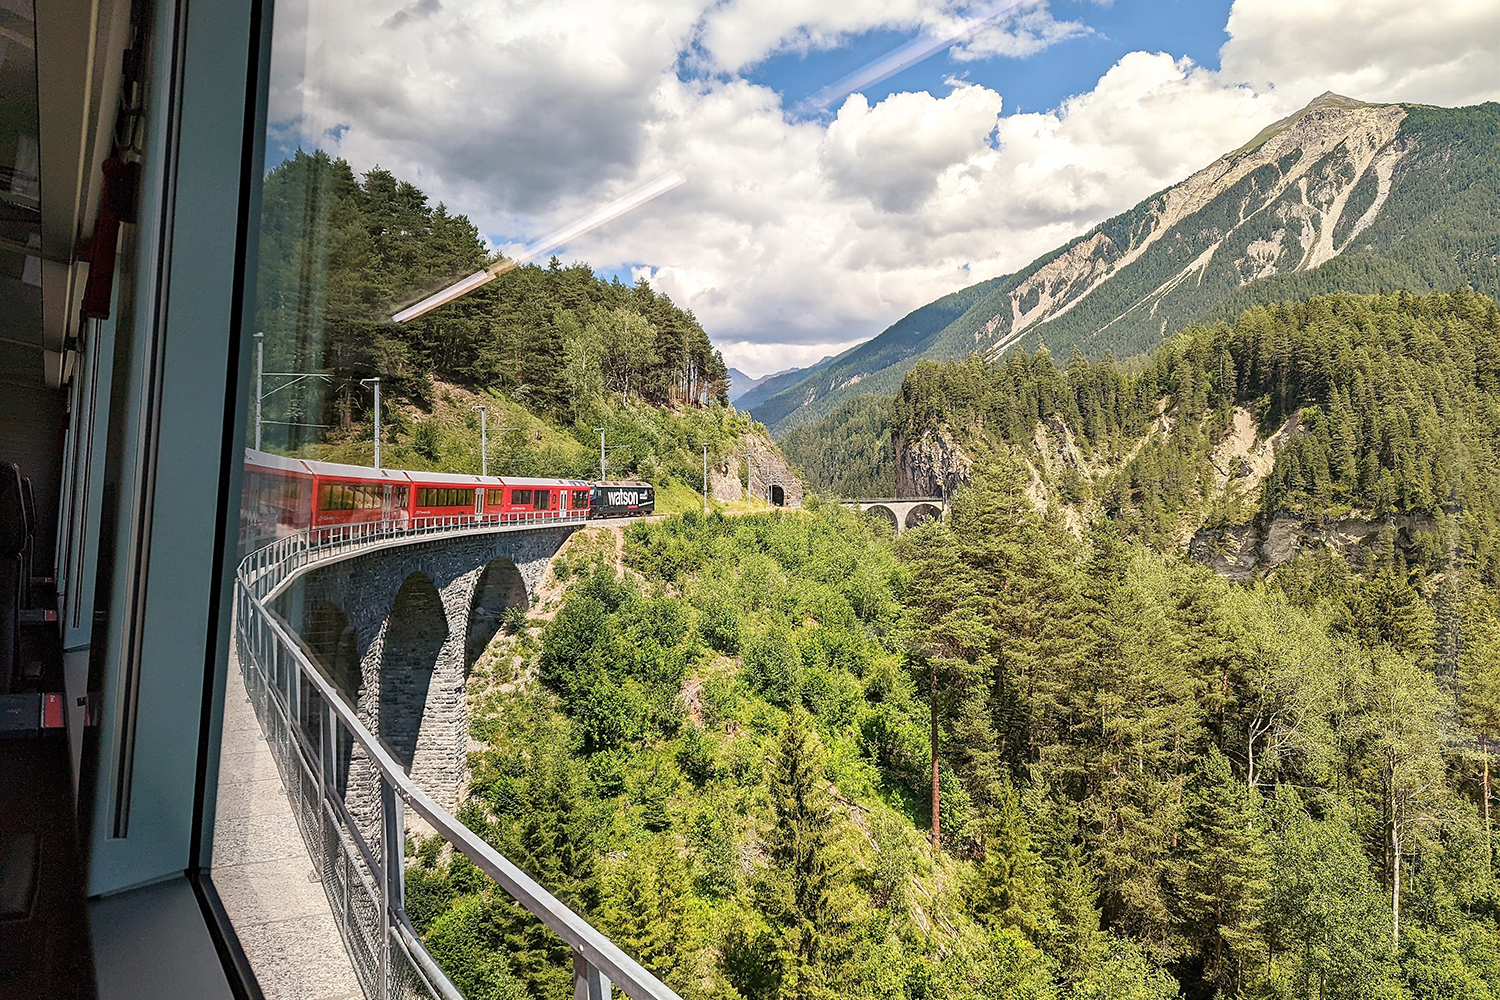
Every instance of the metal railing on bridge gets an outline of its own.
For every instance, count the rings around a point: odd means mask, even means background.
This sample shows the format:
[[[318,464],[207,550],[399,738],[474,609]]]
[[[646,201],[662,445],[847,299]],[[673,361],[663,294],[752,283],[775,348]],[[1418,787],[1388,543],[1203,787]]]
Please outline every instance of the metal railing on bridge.
[[[313,663],[304,644],[267,604],[280,586],[321,561],[365,546],[427,535],[543,528],[580,520],[554,516],[527,521],[479,517],[412,520],[316,529],[278,540],[241,560],[236,584],[235,629],[238,664],[357,977],[368,1000],[464,999],[422,944],[404,909],[405,809],[412,809],[457,852],[464,854],[509,895],[572,948],[576,1000],[609,1000],[612,985],[633,1000],[680,1000],[675,993],[419,789],[343,697]],[[351,776],[356,766],[372,768],[379,794],[372,815],[356,817],[340,787],[339,771],[346,761]]]
[[[553,527],[580,526],[587,521],[587,511],[563,511],[414,518],[365,522],[305,529],[270,542],[245,556],[240,565],[240,577],[249,579],[253,591],[261,600],[274,596],[285,582],[315,564],[390,542],[410,541],[424,536],[533,530]]]

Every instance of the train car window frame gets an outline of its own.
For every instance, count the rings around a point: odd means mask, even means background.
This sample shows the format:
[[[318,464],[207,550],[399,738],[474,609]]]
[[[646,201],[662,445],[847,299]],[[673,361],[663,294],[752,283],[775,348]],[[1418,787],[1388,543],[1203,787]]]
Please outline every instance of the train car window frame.
[[[533,497],[534,491],[531,489],[513,489],[511,495],[511,500],[510,502],[512,506],[531,506],[533,502]]]

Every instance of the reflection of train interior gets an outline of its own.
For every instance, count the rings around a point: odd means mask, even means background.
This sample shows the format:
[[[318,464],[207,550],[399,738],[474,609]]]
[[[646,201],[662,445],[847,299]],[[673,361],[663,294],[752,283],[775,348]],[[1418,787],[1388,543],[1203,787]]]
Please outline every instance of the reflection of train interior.
[[[513,523],[587,517],[639,516],[654,513],[654,487],[638,482],[593,483],[581,480],[448,474],[374,468],[289,458],[248,450],[245,458],[239,551],[250,551],[275,538],[311,527],[321,528],[358,523],[459,518],[478,522]]]

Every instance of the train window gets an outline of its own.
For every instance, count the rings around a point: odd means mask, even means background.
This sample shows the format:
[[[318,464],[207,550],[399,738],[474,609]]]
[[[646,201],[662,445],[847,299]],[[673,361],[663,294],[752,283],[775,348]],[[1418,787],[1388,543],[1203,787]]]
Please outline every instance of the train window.
[[[550,510],[552,494],[551,491],[543,490],[537,490],[535,493],[535,510]]]
[[[533,491],[529,489],[517,489],[512,491],[511,503],[514,505],[531,505],[533,501]]]
[[[573,510],[583,510],[588,508],[589,504],[589,491],[585,490],[573,491],[571,505]]]
[[[475,501],[475,490],[444,488],[425,488],[418,488],[418,507],[443,507],[472,506]]]

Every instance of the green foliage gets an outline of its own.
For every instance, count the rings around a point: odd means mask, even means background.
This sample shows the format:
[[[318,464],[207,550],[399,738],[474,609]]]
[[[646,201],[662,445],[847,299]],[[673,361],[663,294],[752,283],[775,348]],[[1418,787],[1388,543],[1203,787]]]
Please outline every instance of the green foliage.
[[[658,405],[725,403],[727,368],[697,321],[643,281],[631,287],[597,278],[586,264],[520,267],[442,309],[397,327],[387,320],[394,311],[442,285],[490,264],[478,232],[466,217],[429,204],[424,192],[376,167],[359,179],[344,160],[302,151],[269,172],[264,183],[256,329],[264,331],[267,366],[278,371],[329,370],[347,381],[333,394],[293,393],[277,398],[276,419],[320,418],[347,428],[360,401],[357,378],[379,375],[396,398],[430,399],[432,380],[503,392],[536,412],[571,422],[591,416],[608,392]],[[432,431],[419,428],[418,449],[435,447]],[[304,441],[289,427],[288,447]]]
[[[848,915],[840,911],[838,897],[847,875],[834,835],[836,817],[826,797],[821,749],[804,713],[794,709],[779,736],[768,768],[767,789],[771,803],[771,823],[763,838],[768,864],[755,885],[755,902],[771,930],[780,962],[780,978],[784,995],[794,998],[824,996],[833,984],[828,976],[831,954],[836,948]]]
[[[491,900],[479,895],[466,895],[435,919],[425,935],[425,942],[430,952],[466,1000],[525,1000],[526,992],[512,974],[499,945],[503,933],[495,918],[495,909]]]
[[[1500,890],[1493,876],[1483,770],[1500,734],[1500,599],[1475,562],[1460,557],[1431,570],[1388,547],[1363,564],[1309,554],[1263,581],[1234,586],[1185,559],[1159,555],[1104,518],[1079,537],[1026,501],[1024,469],[998,455],[952,498],[949,520],[880,541],[855,514],[833,507],[732,517],[691,513],[627,529],[624,571],[582,562],[533,656],[537,684],[504,697],[476,755],[465,820],[690,997],[830,997],[1247,998],[1495,996],[1500,980]],[[447,862],[414,843],[408,897],[428,932],[470,896],[492,900],[490,937],[512,977],[537,998],[563,996],[566,951],[527,923],[460,857]],[[934,692],[943,842],[937,857],[929,847]]]
[[[1491,486],[1500,471],[1500,312],[1493,299],[1462,289],[1446,295],[1336,296],[1250,309],[1230,324],[1192,328],[1158,348],[1135,376],[1126,376],[1108,356],[1093,365],[1077,354],[1060,370],[1047,353],[1011,352],[999,363],[976,356],[942,365],[921,361],[909,372],[893,405],[891,433],[911,442],[938,431],[949,434],[978,459],[1025,460],[1041,470],[1050,458],[1035,450],[1039,426],[1056,441],[1070,434],[1088,467],[1083,478],[1074,464],[1042,482],[1074,504],[1092,502],[1131,535],[1165,546],[1183,530],[1256,516],[1263,521],[1285,513],[1316,524],[1350,517],[1391,521],[1387,534],[1371,539],[1372,557],[1394,550],[1397,515],[1420,518],[1441,542],[1420,540],[1421,526],[1405,530],[1403,557],[1433,566],[1457,549],[1489,576],[1500,573],[1500,505]],[[1237,494],[1239,477],[1216,467],[1214,452],[1231,428],[1236,407],[1253,415],[1263,439],[1279,431],[1285,439],[1257,499]]]
[[[802,682],[802,657],[786,625],[775,623],[752,641],[744,653],[745,675],[752,688],[773,704],[786,708],[799,698]]]

